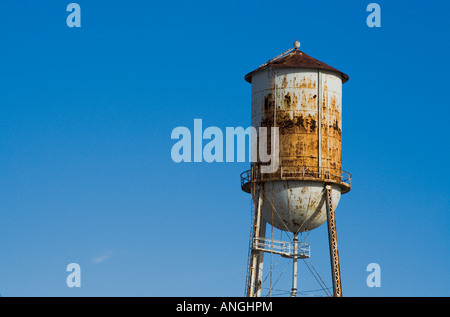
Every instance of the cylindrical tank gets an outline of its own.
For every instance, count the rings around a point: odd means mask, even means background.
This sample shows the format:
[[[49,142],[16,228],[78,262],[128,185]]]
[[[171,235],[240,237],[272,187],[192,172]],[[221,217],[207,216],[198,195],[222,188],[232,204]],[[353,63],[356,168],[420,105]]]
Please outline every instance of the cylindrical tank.
[[[279,130],[279,167],[276,172],[261,174],[259,169],[260,163],[254,163],[250,172],[243,173],[241,185],[244,191],[250,192],[252,183],[256,192],[262,191],[262,218],[275,227],[285,231],[300,232],[311,230],[326,222],[326,204],[325,185],[330,184],[332,188],[333,208],[337,207],[341,194],[350,191],[350,175],[342,170],[341,142],[342,138],[342,84],[348,80],[348,76],[334,68],[307,55],[299,50],[297,44],[293,50],[276,59],[272,60],[246,75],[245,79],[252,84],[252,127],[267,127],[268,137],[271,137],[270,128],[276,126]],[[255,204],[259,197],[254,194]],[[268,154],[272,150],[269,145]]]

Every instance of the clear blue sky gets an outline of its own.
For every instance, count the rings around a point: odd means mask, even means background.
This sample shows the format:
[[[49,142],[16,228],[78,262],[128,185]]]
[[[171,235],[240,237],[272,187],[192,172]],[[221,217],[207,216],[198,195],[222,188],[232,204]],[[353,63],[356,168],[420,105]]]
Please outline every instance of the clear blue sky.
[[[449,107],[450,5],[448,1],[377,1],[381,7],[381,28],[368,28],[366,6],[372,1],[233,1],[77,1],[81,7],[81,28],[68,28],[66,7],[71,1],[16,1],[3,2],[0,12],[1,47],[0,106],[0,290],[1,296],[243,296],[250,224],[250,197],[239,188],[239,175],[250,163],[174,163],[171,159],[171,130],[178,126],[193,127],[193,118],[203,118],[203,126],[250,126],[250,88],[243,75],[287,49],[298,39],[304,52],[347,73],[351,78],[343,87],[343,167],[353,175],[351,192],[343,196],[336,212],[343,292],[347,296],[450,296],[450,190]],[[326,226],[322,226],[310,233],[311,261],[330,286]],[[66,266],[73,261],[81,265],[81,288],[66,287]],[[381,288],[368,288],[366,266],[373,261],[381,265]],[[304,265],[299,266],[299,289],[317,289]]]

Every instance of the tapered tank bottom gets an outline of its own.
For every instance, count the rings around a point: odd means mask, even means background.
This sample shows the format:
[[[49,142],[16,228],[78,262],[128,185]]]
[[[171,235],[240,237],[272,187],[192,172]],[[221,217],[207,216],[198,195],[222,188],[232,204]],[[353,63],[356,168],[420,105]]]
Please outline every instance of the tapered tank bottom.
[[[256,187],[256,194],[262,188],[262,204],[261,211],[263,220],[277,228],[284,231],[297,232],[305,232],[316,228],[323,224],[327,219],[325,183],[320,181],[286,180],[278,181],[270,181],[259,183]],[[341,194],[341,187],[337,184],[331,184],[332,189],[333,211],[337,207]],[[258,195],[254,195],[254,201],[257,205]]]

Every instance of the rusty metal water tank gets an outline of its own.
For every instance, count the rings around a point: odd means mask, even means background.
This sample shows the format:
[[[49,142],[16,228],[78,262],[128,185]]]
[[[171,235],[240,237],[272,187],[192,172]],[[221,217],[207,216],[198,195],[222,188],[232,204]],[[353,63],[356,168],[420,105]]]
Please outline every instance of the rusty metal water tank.
[[[252,110],[251,117],[253,127],[267,127],[268,131],[274,126],[279,128],[279,169],[273,173],[260,173],[260,163],[253,163],[251,169],[241,174],[241,186],[245,192],[262,191],[263,200],[261,212],[264,220],[281,230],[293,232],[304,232],[318,227],[327,220],[325,185],[331,185],[332,191],[333,209],[337,206],[341,195],[350,191],[350,174],[342,170],[342,154],[341,150],[342,134],[342,84],[348,80],[348,75],[314,58],[299,50],[300,44],[295,41],[294,48],[271,60],[245,76],[245,80],[252,84]],[[259,196],[253,195],[254,200]]]

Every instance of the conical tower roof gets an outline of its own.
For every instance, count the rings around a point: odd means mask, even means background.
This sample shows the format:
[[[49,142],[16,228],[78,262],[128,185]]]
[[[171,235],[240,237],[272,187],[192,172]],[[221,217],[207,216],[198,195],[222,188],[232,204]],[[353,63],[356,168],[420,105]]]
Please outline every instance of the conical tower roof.
[[[262,65],[258,68],[249,73],[245,76],[245,80],[251,84],[252,79],[252,75],[256,72],[269,68],[301,68],[318,69],[322,69],[332,71],[340,74],[342,78],[342,82],[345,83],[350,78],[346,74],[332,67],[325,63],[318,60],[295,48],[287,53],[277,58],[275,58],[266,63]]]

